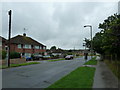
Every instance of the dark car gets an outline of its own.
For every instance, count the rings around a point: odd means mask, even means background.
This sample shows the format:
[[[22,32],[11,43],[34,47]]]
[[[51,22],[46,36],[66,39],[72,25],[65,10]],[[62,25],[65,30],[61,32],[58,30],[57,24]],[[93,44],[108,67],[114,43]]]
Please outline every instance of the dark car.
[[[26,61],[28,61],[32,60],[32,57],[27,56],[25,57]]]
[[[33,55],[33,60],[42,60],[43,56],[41,55]]]
[[[72,55],[68,55],[64,58],[67,60],[73,59],[75,57]]]

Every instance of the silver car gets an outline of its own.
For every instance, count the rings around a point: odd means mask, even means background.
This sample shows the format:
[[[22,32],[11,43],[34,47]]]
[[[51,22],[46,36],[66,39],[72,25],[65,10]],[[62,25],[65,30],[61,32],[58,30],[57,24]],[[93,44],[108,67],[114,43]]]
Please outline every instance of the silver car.
[[[72,55],[68,55],[64,58],[67,60],[73,59],[75,57]]]

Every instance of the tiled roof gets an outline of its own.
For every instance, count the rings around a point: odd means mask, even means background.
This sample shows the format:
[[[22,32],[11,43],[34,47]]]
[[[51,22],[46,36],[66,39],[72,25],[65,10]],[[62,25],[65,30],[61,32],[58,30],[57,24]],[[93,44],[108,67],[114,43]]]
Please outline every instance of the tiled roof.
[[[11,39],[11,43],[20,44],[26,44],[35,45],[39,45],[46,46],[42,44],[31,38],[26,36],[18,35],[12,38]]]
[[[7,43],[7,40],[4,38],[0,36],[0,42],[4,42]]]

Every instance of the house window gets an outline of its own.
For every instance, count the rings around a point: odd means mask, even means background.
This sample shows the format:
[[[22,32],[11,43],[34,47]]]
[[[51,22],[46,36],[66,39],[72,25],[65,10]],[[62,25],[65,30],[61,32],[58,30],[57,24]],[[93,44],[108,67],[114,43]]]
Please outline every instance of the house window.
[[[40,48],[41,49],[42,49],[41,45]]]
[[[39,49],[39,46],[35,46],[35,49]]]
[[[16,45],[19,47],[17,48],[22,48],[21,44]]]
[[[25,53],[25,57],[31,57],[31,53]]]
[[[43,47],[43,49],[46,49],[46,47]]]
[[[24,48],[29,49],[31,49],[31,45],[24,45]]]

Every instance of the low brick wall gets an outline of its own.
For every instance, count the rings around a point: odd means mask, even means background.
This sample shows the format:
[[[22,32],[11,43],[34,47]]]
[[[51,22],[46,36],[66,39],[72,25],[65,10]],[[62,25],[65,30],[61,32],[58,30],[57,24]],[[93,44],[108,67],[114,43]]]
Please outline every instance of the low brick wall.
[[[20,59],[10,59],[10,64],[16,64],[25,63],[27,61],[24,59],[18,58]],[[3,65],[7,65],[7,60],[0,60],[0,66],[2,64]]]

